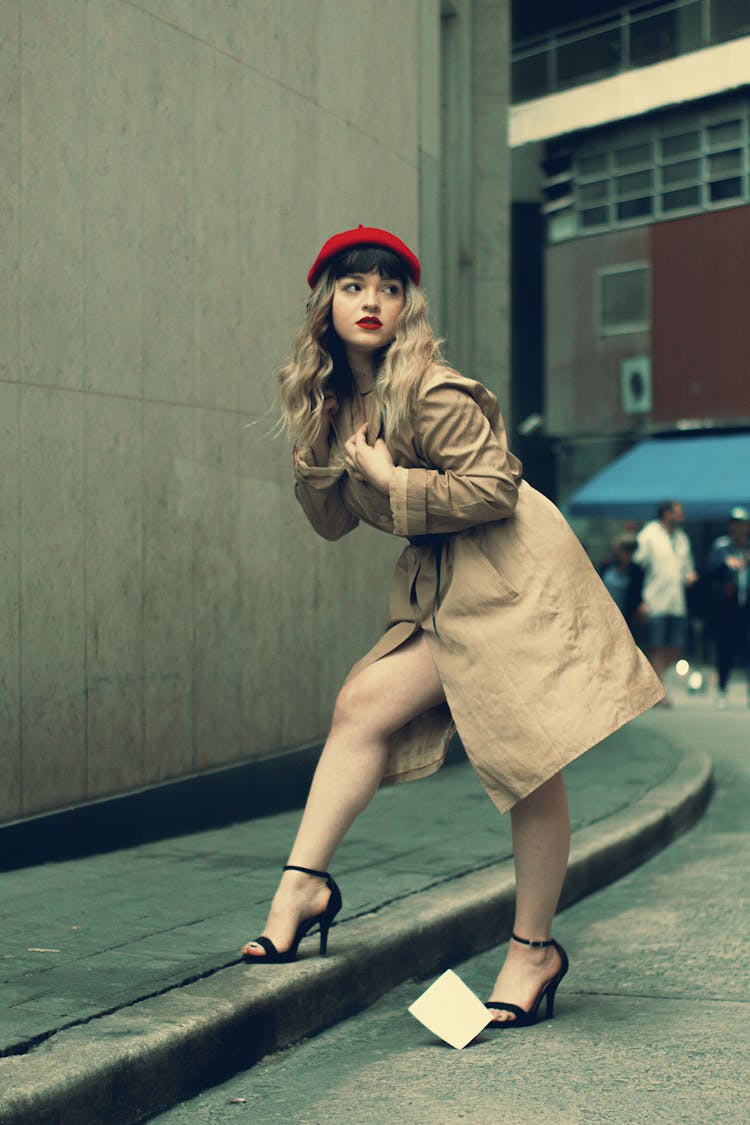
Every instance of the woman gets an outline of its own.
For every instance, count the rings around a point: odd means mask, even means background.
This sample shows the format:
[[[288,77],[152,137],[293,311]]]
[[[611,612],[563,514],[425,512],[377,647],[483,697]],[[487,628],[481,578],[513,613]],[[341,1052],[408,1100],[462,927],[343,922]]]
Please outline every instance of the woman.
[[[517,890],[514,936],[488,1002],[496,1029],[533,1024],[546,997],[548,1015],[569,962],[550,934],[567,863],[570,825],[561,767],[659,699],[661,687],[579,544],[555,506],[523,482],[520,462],[508,451],[497,402],[489,390],[445,365],[429,324],[418,259],[402,241],[385,230],[360,227],[331,237],[321,249],[307,277],[313,292],[291,361],[281,374],[282,413],[293,436],[296,495],[315,531],[330,540],[352,531],[360,520],[409,541],[394,570],[389,624],[383,637],[353,669],[340,693],[300,826],[261,938],[243,947],[244,961],[273,962],[294,960],[301,937],[319,923],[324,954],[330,925],[341,904],[340,892],[326,871],[337,845],[383,781],[407,780],[431,774],[441,766],[455,723],[470,761],[498,809],[511,811]]]

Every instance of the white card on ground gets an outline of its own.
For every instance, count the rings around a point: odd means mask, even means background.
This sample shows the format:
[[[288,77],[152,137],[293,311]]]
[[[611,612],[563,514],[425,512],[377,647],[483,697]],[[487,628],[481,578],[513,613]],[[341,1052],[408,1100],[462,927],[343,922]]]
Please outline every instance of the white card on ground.
[[[461,1049],[471,1042],[492,1019],[491,1013],[455,972],[447,969],[407,1010],[433,1033],[455,1048]]]

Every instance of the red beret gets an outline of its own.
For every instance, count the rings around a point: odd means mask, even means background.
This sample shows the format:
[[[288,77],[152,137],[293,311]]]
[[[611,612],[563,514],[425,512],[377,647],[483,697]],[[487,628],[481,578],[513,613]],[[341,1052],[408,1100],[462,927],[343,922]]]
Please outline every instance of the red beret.
[[[365,227],[360,224],[357,228],[336,234],[327,240],[318,254],[307,276],[308,283],[312,289],[329,261],[342,252],[360,246],[377,246],[389,251],[402,259],[411,278],[418,286],[420,279],[421,269],[419,260],[399,238],[385,230],[372,227]]]

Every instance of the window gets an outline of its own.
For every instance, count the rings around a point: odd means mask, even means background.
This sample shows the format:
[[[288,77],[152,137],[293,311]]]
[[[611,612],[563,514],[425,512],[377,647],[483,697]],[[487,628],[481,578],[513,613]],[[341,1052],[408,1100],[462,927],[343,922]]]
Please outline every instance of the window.
[[[734,120],[715,125],[709,126],[707,131],[708,133],[709,147],[714,148],[730,147],[739,143],[742,139],[742,133],[741,129],[742,123],[740,120]]]
[[[581,157],[578,161],[578,171],[581,176],[590,176],[608,172],[608,162],[607,153],[586,157]]]
[[[682,186],[687,184],[700,182],[700,161],[695,159],[662,165],[662,187]]]
[[[662,161],[682,157],[699,152],[699,136],[698,131],[679,134],[661,139],[660,144]]]
[[[598,180],[590,183],[581,185],[578,192],[578,197],[582,204],[588,205],[592,203],[606,201],[608,198],[609,180]]]
[[[650,267],[645,263],[631,263],[600,269],[597,274],[596,297],[596,323],[598,335],[609,335],[648,330],[650,323]]]
[[[609,208],[605,206],[587,209],[580,212],[580,221],[584,227],[600,226],[607,225],[609,221]]]
[[[669,212],[677,210],[698,210],[700,207],[700,189],[696,186],[663,193],[661,199],[662,212]]]
[[[746,0],[712,0],[711,9],[711,42],[718,42],[748,34],[750,30],[750,14]]]
[[[642,197],[618,202],[617,209],[617,219],[624,222],[625,221],[652,215],[653,201],[651,197]]]
[[[548,178],[544,186],[544,210],[548,217],[548,237],[551,243],[573,237],[731,205],[750,198],[750,97],[712,104],[708,109],[671,111],[651,120],[585,134],[576,146],[567,139],[562,145],[549,147],[544,165]]]
[[[709,198],[712,203],[716,203],[724,201],[735,201],[741,198],[743,194],[742,189],[742,181],[739,177],[736,177],[709,183]]]
[[[614,154],[615,158],[615,167],[618,169],[623,169],[646,166],[651,164],[652,158],[652,147],[650,143],[646,143],[620,149],[616,149]]]

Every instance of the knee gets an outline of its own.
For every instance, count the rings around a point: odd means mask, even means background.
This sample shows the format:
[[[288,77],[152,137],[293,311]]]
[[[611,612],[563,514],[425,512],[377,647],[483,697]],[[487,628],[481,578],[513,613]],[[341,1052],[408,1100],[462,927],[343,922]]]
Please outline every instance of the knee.
[[[334,708],[331,726],[332,731],[340,731],[346,729],[366,729],[373,734],[378,734],[378,725],[375,719],[371,714],[370,700],[367,692],[359,681],[361,677],[356,677],[344,685],[339,692]]]
[[[358,710],[358,692],[355,686],[356,679],[345,684],[339,691],[334,707],[331,725],[333,731],[355,724]]]

